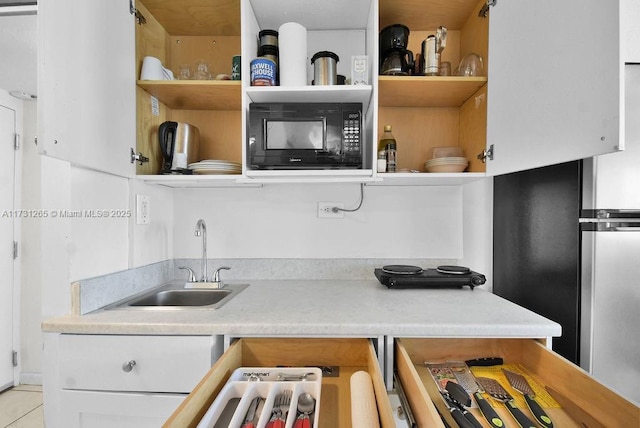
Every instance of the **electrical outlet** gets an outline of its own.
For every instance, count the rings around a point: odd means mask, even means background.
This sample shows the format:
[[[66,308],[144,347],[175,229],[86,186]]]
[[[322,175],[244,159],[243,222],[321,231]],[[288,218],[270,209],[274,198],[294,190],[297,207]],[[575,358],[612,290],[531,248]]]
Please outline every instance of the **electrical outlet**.
[[[150,197],[147,195],[142,195],[138,194],[136,197],[136,224],[142,225],[143,224],[150,224]]]
[[[344,212],[339,210],[334,211],[334,208],[344,208],[344,204],[337,202],[318,202],[318,218],[344,218]]]

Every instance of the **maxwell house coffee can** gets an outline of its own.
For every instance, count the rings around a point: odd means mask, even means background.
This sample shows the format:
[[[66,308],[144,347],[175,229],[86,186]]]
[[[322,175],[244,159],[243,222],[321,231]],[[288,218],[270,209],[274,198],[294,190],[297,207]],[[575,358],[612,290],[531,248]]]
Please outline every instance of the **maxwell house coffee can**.
[[[276,66],[275,62],[269,59],[261,57],[259,57],[250,62],[250,77],[252,86],[276,86]]]

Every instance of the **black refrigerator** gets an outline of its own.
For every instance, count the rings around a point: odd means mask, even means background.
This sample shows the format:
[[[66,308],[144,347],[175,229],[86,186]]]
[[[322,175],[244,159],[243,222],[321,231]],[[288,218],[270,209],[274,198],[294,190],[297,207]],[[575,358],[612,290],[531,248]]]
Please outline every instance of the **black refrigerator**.
[[[581,245],[578,219],[581,208],[581,181],[582,161],[568,163],[494,177],[494,241],[493,292],[561,324],[563,332],[561,337],[553,340],[553,350],[578,365],[580,360],[580,249]]]

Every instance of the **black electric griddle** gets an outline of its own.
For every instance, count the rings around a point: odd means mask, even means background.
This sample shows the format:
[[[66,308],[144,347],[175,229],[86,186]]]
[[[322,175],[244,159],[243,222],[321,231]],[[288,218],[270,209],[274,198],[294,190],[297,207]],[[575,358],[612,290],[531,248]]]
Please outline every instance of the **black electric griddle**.
[[[444,265],[446,266],[439,266],[435,269],[423,269],[417,266],[405,265],[388,265],[374,270],[375,276],[381,283],[389,288],[403,289],[412,288],[460,288],[464,286],[468,286],[472,289],[476,286],[483,285],[486,281],[486,277],[482,274],[472,271],[468,267]]]

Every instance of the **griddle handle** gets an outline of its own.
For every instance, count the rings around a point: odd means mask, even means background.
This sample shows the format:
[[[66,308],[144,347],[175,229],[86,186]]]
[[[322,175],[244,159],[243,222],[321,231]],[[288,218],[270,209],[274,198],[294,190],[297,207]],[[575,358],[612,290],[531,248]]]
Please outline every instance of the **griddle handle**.
[[[516,420],[520,427],[525,428],[537,428],[537,425],[532,421],[519,409],[514,405],[513,401],[507,401],[505,404],[507,408],[512,415]]]
[[[536,420],[545,428],[553,428],[553,424],[549,416],[545,412],[536,400],[529,394],[524,394],[524,397],[528,406]]]
[[[497,413],[488,401],[483,397],[481,393],[475,392],[473,395],[481,411],[485,418],[490,424],[493,428],[503,428],[505,425]]]

